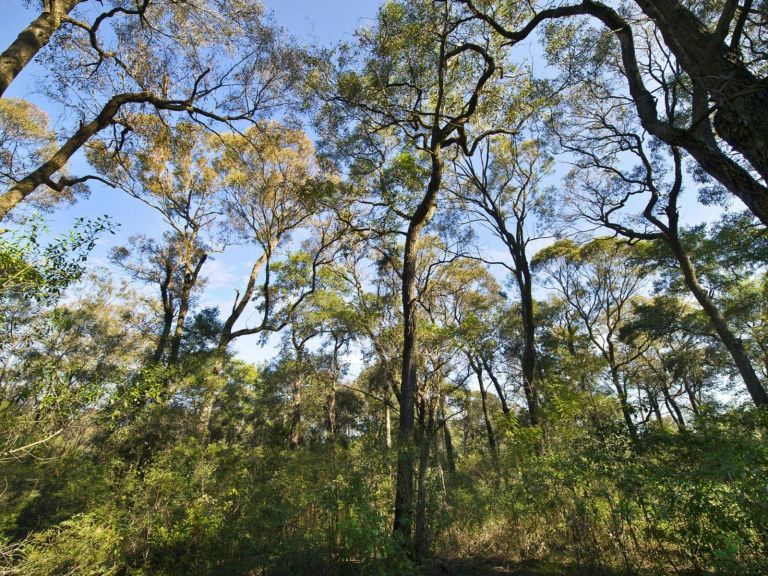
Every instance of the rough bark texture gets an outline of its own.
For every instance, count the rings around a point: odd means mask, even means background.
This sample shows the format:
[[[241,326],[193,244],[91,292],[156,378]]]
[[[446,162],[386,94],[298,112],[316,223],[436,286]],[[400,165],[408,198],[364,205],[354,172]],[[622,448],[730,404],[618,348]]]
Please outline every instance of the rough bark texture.
[[[584,0],[580,3],[540,11],[520,30],[508,30],[492,17],[479,10],[472,0],[464,0],[476,16],[514,44],[523,41],[543,23],[549,20],[581,15],[589,15],[601,21],[616,37],[620,45],[622,62],[630,93],[643,128],[669,145],[684,148],[706,172],[742,201],[763,224],[768,225],[768,188],[764,183],[768,178],[768,89],[765,79],[754,76],[732,48],[725,44],[724,37],[709,29],[689,10],[677,0],[635,0],[642,11],[655,22],[665,42],[690,78],[694,87],[701,90],[705,106],[714,105],[714,130],[707,112],[693,119],[693,124],[686,129],[672,126],[658,117],[655,97],[645,86],[637,59],[631,25],[614,9],[600,2]],[[753,177],[747,169],[718,147],[715,136],[720,137],[741,154],[761,176],[762,182]]]

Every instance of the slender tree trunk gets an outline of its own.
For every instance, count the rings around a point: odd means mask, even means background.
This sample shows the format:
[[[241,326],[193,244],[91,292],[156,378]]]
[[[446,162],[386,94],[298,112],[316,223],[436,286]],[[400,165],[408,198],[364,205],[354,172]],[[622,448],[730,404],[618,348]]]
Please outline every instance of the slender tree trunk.
[[[664,396],[667,407],[671,414],[672,414],[677,426],[680,431],[684,431],[686,427],[684,418],[681,409],[669,392],[668,388],[662,383],[662,392]]]
[[[415,531],[415,549],[414,560],[419,563],[428,557],[429,549],[429,538],[427,522],[427,476],[429,464],[430,450],[434,419],[434,406],[422,400],[419,421],[419,455],[417,489],[416,522]]]
[[[500,383],[491,369],[485,358],[479,357],[480,362],[483,368],[488,375],[492,382],[499,398],[502,410],[505,415],[510,414],[510,409],[507,403],[504,392]]]
[[[419,243],[423,227],[429,222],[435,209],[436,197],[441,185],[443,166],[440,145],[432,147],[432,167],[430,180],[424,197],[411,218],[406,236],[403,258],[402,280],[403,344],[400,404],[398,461],[396,483],[395,508],[393,530],[405,543],[410,543],[413,526],[413,472],[415,456],[414,435],[414,407],[417,384],[417,316],[416,267]]]
[[[167,346],[173,322],[173,303],[171,290],[171,286],[173,271],[170,262],[166,262],[165,276],[160,287],[163,310],[163,327],[155,350],[153,354],[153,362],[156,364],[160,362]]]
[[[392,447],[391,422],[391,410],[389,404],[385,404],[384,408],[385,412],[384,416],[385,418],[385,445],[387,450],[390,450]]]
[[[450,429],[450,424],[446,418],[445,399],[443,396],[441,402],[440,416],[442,423],[443,438],[446,455],[446,461],[448,472],[453,475],[456,471],[456,463],[455,452],[453,446],[452,437]]]
[[[680,265],[686,285],[709,318],[717,333],[733,360],[755,405],[762,406],[768,404],[768,394],[758,378],[753,366],[744,349],[742,342],[732,331],[727,321],[710,297],[706,289],[700,284],[692,262],[677,238],[670,238],[667,242]]]
[[[694,390],[690,384],[687,378],[683,380],[683,385],[688,397],[694,415],[699,416],[699,411],[698,402],[696,398]]]
[[[298,449],[301,444],[301,431],[302,409],[302,382],[301,378],[297,377],[292,384],[292,400],[291,423],[289,445],[292,450]]]
[[[488,443],[492,459],[495,461],[497,453],[497,445],[493,428],[493,425],[489,413],[487,402],[487,391],[484,384],[482,373],[482,369],[479,364],[478,364],[471,360],[471,366],[476,375],[480,391],[482,408]]]
[[[523,255],[519,253],[516,267],[517,273],[515,274],[521,295],[520,309],[523,328],[523,350],[521,360],[521,365],[523,377],[523,387],[529,411],[531,425],[537,426],[540,420],[539,409],[538,386],[536,380],[536,366],[537,362],[535,346],[535,326],[531,277],[527,262]]]
[[[198,277],[203,265],[207,258],[207,254],[202,254],[195,266],[191,271],[188,265],[185,273],[184,282],[179,300],[179,309],[177,314],[175,330],[171,343],[171,350],[169,356],[169,365],[174,365],[179,361],[180,349],[185,327],[186,316],[189,313],[191,293],[197,282]]]
[[[637,429],[633,420],[626,392],[621,382],[619,371],[615,363],[613,352],[613,343],[609,341],[608,346],[609,352],[608,357],[611,380],[618,397],[620,403],[620,407],[629,433],[633,439],[637,439]]]
[[[651,406],[652,411],[656,418],[657,422],[662,423],[663,419],[657,397],[651,390],[647,390],[648,400]]]
[[[66,16],[80,3],[85,0],[45,0],[44,5],[44,11],[25,28],[0,56],[0,95],[1,97],[19,73],[28,65],[41,49],[47,45],[54,32],[60,27],[62,18]]]
[[[242,296],[238,293],[230,313],[223,325],[218,347],[222,351],[226,349],[229,344],[233,339],[233,328],[254,296],[257,278],[261,270],[276,242],[269,244],[269,250],[267,250],[254,262]]]

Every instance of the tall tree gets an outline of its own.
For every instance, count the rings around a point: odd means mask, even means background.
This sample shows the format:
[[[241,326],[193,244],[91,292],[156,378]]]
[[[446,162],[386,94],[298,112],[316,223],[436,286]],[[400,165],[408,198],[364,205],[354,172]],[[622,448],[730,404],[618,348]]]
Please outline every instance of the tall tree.
[[[625,244],[609,238],[598,238],[580,246],[569,240],[561,240],[539,252],[535,259],[535,267],[546,274],[546,283],[558,291],[577,314],[593,346],[597,349],[607,365],[611,384],[616,393],[628,432],[635,438],[637,434],[637,427],[633,415],[634,410],[630,402],[627,385],[622,372],[643,352],[643,347],[628,349],[622,347],[618,333],[631,314],[630,302],[639,293],[645,275],[640,265],[632,263],[630,248]]]
[[[512,263],[500,262],[513,277],[520,296],[519,310],[523,335],[523,345],[520,359],[522,380],[531,422],[535,427],[539,422],[539,387],[537,381],[536,334],[533,291],[534,283],[527,251],[531,242],[541,238],[541,234],[535,230],[534,220],[538,211],[541,215],[543,198],[541,183],[549,170],[552,161],[535,141],[519,141],[513,137],[497,137],[482,144],[474,157],[465,158],[456,163],[457,188],[453,193],[470,214],[479,216],[505,245]]]
[[[11,210],[42,185],[57,194],[99,177],[92,174],[75,177],[60,173],[70,159],[99,133],[115,151],[119,149],[132,129],[134,116],[161,111],[167,115],[183,113],[201,124],[226,125],[267,113],[289,100],[289,86],[301,61],[296,52],[286,48],[283,40],[268,21],[260,5],[240,2],[164,3],[143,0],[131,8],[119,5],[95,18],[92,22],[68,19],[71,34],[56,35],[50,49],[51,66],[47,79],[49,98],[61,103],[76,119],[70,133],[26,173],[15,175],[14,181],[0,197],[0,218],[5,218]]]
[[[768,102],[764,89],[763,51],[759,39],[764,32],[764,18],[757,16],[751,0],[741,4],[735,0],[724,2],[716,8],[704,2],[685,4],[676,0],[638,0],[627,6],[629,12],[625,14],[606,4],[591,0],[570,4],[521,5],[517,10],[500,9],[496,4],[463,0],[474,15],[513,46],[525,40],[542,24],[577,16],[589,16],[598,21],[614,39],[618,57],[609,59],[626,81],[627,93],[644,130],[669,145],[683,149],[697,161],[701,169],[740,199],[764,224],[768,225],[768,148],[765,135],[768,131]],[[654,87],[667,67],[672,67],[686,89],[679,96],[686,110],[671,121],[663,107],[664,101],[654,97]],[[586,41],[578,44],[579,63],[573,69],[578,75],[594,73],[594,68],[584,57],[585,53],[596,55],[592,62],[604,60],[606,51],[596,54],[594,48],[603,44],[593,41],[599,33],[589,30]],[[561,40],[573,34],[573,26],[567,26]],[[654,62],[650,68],[644,64],[648,57]],[[522,16],[528,20],[524,25],[517,24]],[[739,155],[733,158],[729,148]]]
[[[484,90],[497,71],[490,43],[474,35],[472,30],[463,26],[466,17],[459,3],[447,2],[439,5],[432,2],[420,1],[410,3],[390,2],[381,9],[377,27],[361,37],[359,49],[364,59],[356,68],[349,62],[338,76],[338,89],[329,102],[350,110],[369,141],[384,136],[386,130],[408,145],[400,148],[399,162],[412,165],[427,183],[417,196],[413,186],[398,215],[403,219],[405,226],[401,292],[403,315],[402,371],[400,396],[399,451],[394,526],[395,533],[411,548],[414,517],[414,416],[418,379],[418,307],[416,301],[416,263],[422,233],[435,212],[444,174],[446,151],[454,147],[471,155],[481,134],[472,129],[471,122],[480,104]]]

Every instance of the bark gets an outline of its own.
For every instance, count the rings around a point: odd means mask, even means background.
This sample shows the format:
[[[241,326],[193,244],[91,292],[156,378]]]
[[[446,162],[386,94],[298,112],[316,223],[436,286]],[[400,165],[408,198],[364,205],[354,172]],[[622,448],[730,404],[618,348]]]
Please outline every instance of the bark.
[[[696,398],[695,391],[690,384],[687,378],[683,380],[683,385],[690,402],[692,411],[693,411],[694,415],[699,416],[699,411],[698,402]]]
[[[714,123],[717,133],[711,126],[709,113],[705,111],[686,129],[674,127],[659,119],[654,95],[645,87],[636,56],[633,33],[630,24],[614,9],[600,2],[584,0],[580,3],[539,11],[524,27],[515,31],[507,30],[492,17],[481,12],[471,0],[464,0],[477,17],[514,44],[524,41],[540,24],[549,20],[581,15],[589,15],[601,21],[616,37],[620,45],[622,63],[629,90],[643,128],[670,146],[678,146],[686,150],[706,172],[742,201],[763,224],[768,225],[768,188],[763,184],[768,178],[768,94],[765,79],[755,77],[729,46],[677,0],[635,0],[641,10],[655,22],[668,46],[695,85],[705,91],[705,101],[715,104]],[[739,163],[721,150],[716,143],[716,133],[741,154],[761,176],[763,182],[758,181]]]
[[[499,398],[502,410],[505,415],[509,415],[510,409],[507,403],[504,392],[499,381],[494,374],[485,358],[480,357],[480,362],[483,368],[488,375],[492,382]]]
[[[386,404],[384,408],[385,410],[385,445],[388,451],[392,448],[391,422],[391,410],[389,404]]]
[[[441,400],[441,405],[440,416],[442,423],[443,436],[445,453],[446,453],[446,463],[449,474],[454,474],[456,471],[456,461],[455,452],[453,446],[452,436],[449,423],[446,418],[445,401],[444,396]]]
[[[470,365],[476,375],[480,391],[482,408],[488,443],[491,455],[494,460],[496,459],[497,447],[493,426],[489,413],[487,399],[487,391],[484,384],[483,377],[483,370],[480,363],[476,362],[470,355],[469,357]]]
[[[537,360],[535,346],[535,324],[533,308],[532,281],[529,266],[524,254],[518,253],[518,260],[515,277],[517,281],[521,296],[520,308],[523,327],[523,350],[521,360],[521,365],[523,377],[523,387],[529,411],[531,426],[537,426],[540,420],[539,410],[538,386],[535,379]]]
[[[686,427],[684,418],[681,409],[675,400],[669,392],[668,388],[662,384],[662,392],[668,409],[680,431],[684,431]]]
[[[9,212],[36,190],[40,186],[45,185],[55,191],[60,192],[67,187],[93,179],[102,179],[92,176],[73,178],[62,177],[57,181],[51,180],[54,174],[64,168],[69,159],[86,144],[92,137],[112,124],[123,106],[130,104],[150,104],[158,110],[180,111],[199,114],[214,119],[224,121],[228,119],[196,108],[191,100],[169,100],[158,98],[147,91],[137,93],[126,93],[113,96],[102,108],[95,118],[89,122],[81,124],[76,132],[46,161],[26,176],[18,181],[0,196],[0,221],[4,219]]]
[[[202,254],[193,269],[188,266],[184,276],[184,280],[179,300],[179,309],[177,315],[174,335],[171,341],[171,348],[169,356],[168,364],[173,365],[177,363],[179,359],[181,344],[184,332],[186,317],[188,313],[190,306],[191,293],[197,282],[198,277],[203,265],[207,258],[207,254]]]
[[[64,167],[71,157],[87,143],[90,138],[111,124],[122,106],[130,102],[137,102],[150,96],[147,92],[139,94],[123,94],[111,98],[96,117],[90,122],[80,125],[79,129],[54,153],[52,157],[35,170],[9,188],[0,198],[0,220],[6,217],[11,210],[31,194],[40,186],[50,182],[53,175]]]
[[[291,423],[289,445],[292,450],[298,449],[301,444],[301,440],[302,400],[301,396],[302,382],[300,378],[296,378],[292,385],[292,403],[293,405],[291,417]]]
[[[44,5],[44,11],[25,28],[0,56],[0,96],[2,96],[16,77],[49,42],[54,32],[60,27],[63,17],[67,15],[79,4],[85,0],[48,0]]]
[[[427,522],[427,475],[429,462],[431,439],[433,435],[434,423],[434,406],[422,401],[419,421],[420,440],[419,445],[418,482],[416,514],[414,559],[418,564],[428,556],[429,548],[429,538]]]
[[[657,422],[662,423],[663,419],[656,394],[649,390],[647,390],[648,399],[651,406],[652,411],[656,418]]]
[[[296,333],[292,333],[291,337],[296,356],[296,364],[299,371],[292,383],[292,404],[291,425],[290,432],[289,445],[292,450],[298,449],[302,442],[301,433],[302,409],[303,366],[304,358],[304,347],[308,339],[302,340],[296,337]]]
[[[167,346],[173,322],[173,303],[171,291],[171,285],[173,274],[173,269],[170,261],[166,261],[165,266],[165,275],[160,286],[163,311],[163,327],[153,357],[153,362],[158,363],[160,362]]]
[[[492,423],[489,412],[487,398],[487,391],[483,382],[482,373],[479,369],[476,373],[480,389],[482,408],[487,435],[488,443],[491,455],[494,460],[496,459],[497,451],[497,445]]]
[[[612,383],[619,399],[621,409],[629,434],[633,439],[637,439],[637,429],[633,420],[626,392],[621,382],[620,377],[619,370],[616,365],[613,351],[613,343],[608,341],[608,352],[607,359],[609,363],[610,374]]]
[[[732,359],[743,380],[753,402],[758,406],[768,405],[768,394],[758,378],[753,366],[745,351],[742,341],[735,335],[726,319],[699,281],[693,264],[689,256],[676,237],[668,237],[668,244],[680,266],[686,285],[709,318],[719,337]]]
[[[219,350],[223,351],[235,337],[233,333],[234,326],[243,313],[253,297],[259,272],[268,258],[268,251],[265,251],[256,261],[253,265],[242,297],[238,294],[232,309],[223,326],[219,342]]]
[[[409,222],[404,249],[402,276],[403,346],[399,426],[400,440],[396,481],[395,509],[393,529],[395,534],[403,538],[403,542],[409,542],[413,526],[413,469],[415,457],[414,434],[414,419],[415,397],[417,386],[417,361],[416,354],[417,332],[417,310],[416,269],[418,249],[422,230],[429,221],[435,209],[437,194],[441,186],[443,170],[443,161],[441,157],[441,146],[437,144],[432,147],[431,175],[425,195]]]
[[[764,181],[768,181],[768,93],[764,79],[755,77],[740,58],[735,57],[736,52],[724,42],[724,37],[711,30],[678,0],[636,0],[643,12],[654,20],[667,44],[679,62],[694,81],[700,82],[715,105],[714,125],[719,135],[744,156],[758,172]]]

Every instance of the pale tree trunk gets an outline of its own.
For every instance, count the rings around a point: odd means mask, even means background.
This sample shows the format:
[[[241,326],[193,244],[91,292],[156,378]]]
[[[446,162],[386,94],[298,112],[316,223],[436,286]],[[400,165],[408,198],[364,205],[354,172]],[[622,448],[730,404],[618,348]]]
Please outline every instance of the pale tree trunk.
[[[63,18],[84,0],[44,0],[44,11],[29,24],[5,50],[0,56],[0,95],[1,97],[19,73],[28,65],[41,49],[47,45],[53,34],[60,26]]]

